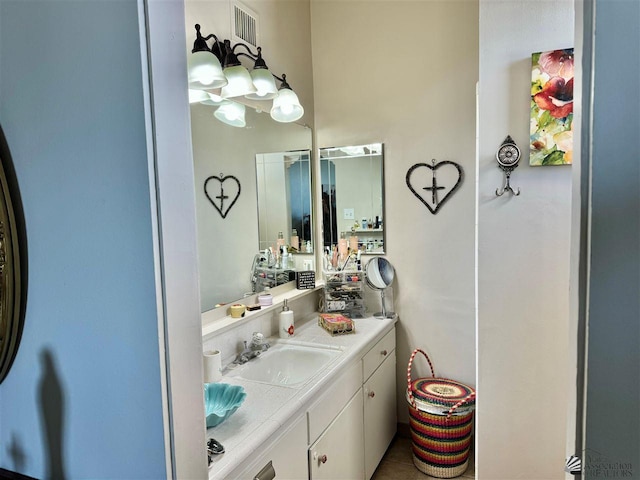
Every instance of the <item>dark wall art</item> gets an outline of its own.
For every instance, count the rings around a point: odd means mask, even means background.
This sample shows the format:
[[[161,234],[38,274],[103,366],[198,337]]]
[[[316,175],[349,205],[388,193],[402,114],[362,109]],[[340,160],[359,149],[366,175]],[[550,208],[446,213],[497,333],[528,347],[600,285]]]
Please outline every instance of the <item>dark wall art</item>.
[[[241,185],[239,180],[233,175],[224,176],[221,172],[219,176],[211,176],[206,179],[204,183],[204,192],[208,199],[224,219],[239,198],[241,191]]]
[[[431,165],[424,163],[418,163],[409,168],[406,175],[406,183],[409,189],[428,209],[432,214],[436,214],[444,204],[461,185],[463,178],[463,168],[458,164],[451,161],[445,161],[437,162],[433,159]]]

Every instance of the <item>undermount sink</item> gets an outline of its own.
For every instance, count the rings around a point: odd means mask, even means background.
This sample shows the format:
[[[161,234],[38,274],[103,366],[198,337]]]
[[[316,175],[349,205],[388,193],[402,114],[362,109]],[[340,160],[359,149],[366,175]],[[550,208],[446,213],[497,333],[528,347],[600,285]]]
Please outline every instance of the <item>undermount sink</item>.
[[[326,348],[309,345],[302,345],[277,343],[259,356],[243,365],[231,370],[228,375],[235,377],[274,385],[291,386],[302,384],[316,374],[342,354],[342,350],[334,348]]]

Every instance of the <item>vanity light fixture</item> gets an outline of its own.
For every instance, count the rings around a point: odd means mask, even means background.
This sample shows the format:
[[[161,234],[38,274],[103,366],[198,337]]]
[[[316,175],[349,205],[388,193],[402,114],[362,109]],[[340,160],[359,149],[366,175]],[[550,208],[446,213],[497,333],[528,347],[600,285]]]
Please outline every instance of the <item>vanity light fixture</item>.
[[[223,87],[229,82],[223,73],[219,58],[207,44],[207,40],[215,37],[216,43],[213,45],[218,45],[218,41],[213,33],[204,38],[200,32],[200,24],[195,24],[196,38],[193,45],[192,53],[188,58],[189,89],[214,89]]]
[[[272,101],[270,106],[255,106],[256,110],[270,110],[271,117],[276,121],[286,123],[296,121],[303,116],[304,110],[297,96],[286,80],[285,74],[280,78],[270,72],[262,56],[262,48],[257,46],[257,53],[253,52],[249,46],[243,43],[238,43],[232,46],[229,40],[220,41],[214,33],[203,37],[200,31],[200,24],[195,24],[196,38],[188,63],[189,93],[190,103],[201,103],[209,105],[221,105],[214,114],[217,119],[234,126],[245,126],[243,97],[251,101]],[[242,65],[239,59],[241,55],[255,61],[251,73]],[[230,99],[243,108],[227,106]],[[207,40],[214,38],[214,43],[209,48]],[[210,96],[208,97],[196,92],[199,90],[204,91]],[[281,81],[281,85],[278,90],[275,80]],[[228,119],[230,114],[234,119],[230,122],[222,119]],[[240,47],[244,50],[236,52]],[[237,120],[242,116],[242,121]]]
[[[226,124],[236,127],[246,127],[245,114],[245,106],[236,102],[224,102],[214,113],[214,117]]]
[[[284,73],[281,80],[282,84],[274,100],[272,108],[270,112],[272,118],[276,121],[286,123],[295,121],[301,118],[304,114],[304,110],[299,101],[297,96],[286,81],[286,76]]]

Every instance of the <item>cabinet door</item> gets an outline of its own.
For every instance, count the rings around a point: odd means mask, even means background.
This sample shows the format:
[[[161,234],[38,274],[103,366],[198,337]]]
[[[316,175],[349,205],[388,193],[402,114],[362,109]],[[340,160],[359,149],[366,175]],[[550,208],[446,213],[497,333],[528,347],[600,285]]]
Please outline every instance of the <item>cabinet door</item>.
[[[309,448],[309,462],[310,480],[362,480],[364,476],[363,419],[362,413],[363,409],[363,403],[362,388],[358,391],[341,412],[314,444]]]
[[[365,479],[370,479],[394,436],[397,429],[395,366],[395,349],[387,357],[381,365],[366,382],[363,388],[364,392],[364,431]]]
[[[307,453],[307,431],[306,424],[303,417],[296,421],[294,425],[265,450],[256,452],[258,458],[252,462],[250,467],[246,468],[242,473],[230,475],[228,478],[241,480],[253,480],[261,469],[271,461],[277,480],[303,480],[308,478]]]

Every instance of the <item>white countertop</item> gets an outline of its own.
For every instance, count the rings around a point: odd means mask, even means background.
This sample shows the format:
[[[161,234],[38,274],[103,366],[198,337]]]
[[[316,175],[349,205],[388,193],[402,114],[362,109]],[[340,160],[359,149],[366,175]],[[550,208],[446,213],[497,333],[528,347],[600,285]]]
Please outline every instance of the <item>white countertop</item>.
[[[261,452],[266,441],[282,427],[286,426],[306,409],[317,397],[323,386],[341,369],[362,357],[367,350],[393,328],[396,319],[378,319],[371,317],[354,320],[357,333],[333,337],[316,323],[317,316],[312,316],[299,325],[296,321],[296,332],[291,342],[306,342],[340,348],[343,352],[326,367],[302,385],[290,386],[276,386],[223,375],[222,382],[243,386],[247,394],[245,401],[239,409],[223,423],[215,427],[207,429],[207,439],[213,437],[225,447],[225,453],[214,457],[209,470],[209,480],[224,479],[251,455],[253,459]]]

